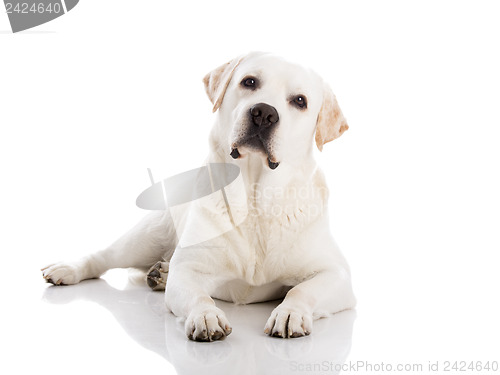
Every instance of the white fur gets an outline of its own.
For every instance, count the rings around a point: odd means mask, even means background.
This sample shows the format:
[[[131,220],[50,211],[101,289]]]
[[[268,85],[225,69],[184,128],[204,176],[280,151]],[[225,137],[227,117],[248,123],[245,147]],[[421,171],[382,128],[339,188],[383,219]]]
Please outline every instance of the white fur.
[[[324,83],[316,74],[268,54],[255,53],[244,57],[234,71],[226,90],[210,138],[210,150],[207,162],[235,163],[240,167],[248,199],[249,214],[245,221],[235,229],[207,242],[177,250],[175,231],[170,215],[167,211],[157,211],[150,214],[110,247],[73,263],[51,265],[44,269],[44,277],[56,284],[74,284],[85,279],[98,277],[109,269],[129,267],[147,268],[162,259],[170,262],[165,295],[167,307],[177,316],[185,318],[186,335],[193,340],[212,341],[224,337],[232,331],[223,311],[216,307],[212,297],[243,304],[285,297],[283,301],[272,313],[265,326],[265,333],[280,337],[297,337],[311,333],[313,320],[355,306],[355,299],[352,291],[349,267],[330,234],[327,207],[328,194],[323,176],[313,157],[313,140],[318,114],[322,106]],[[241,157],[235,160],[229,155],[234,142],[244,130],[245,119],[251,106],[262,101],[276,107],[280,117],[279,125],[272,141],[274,159],[281,164],[274,171],[268,167],[266,154],[239,147]],[[304,112],[290,105],[288,98],[294,94],[306,95],[309,107]],[[261,86],[257,91],[245,90],[239,83],[247,75],[258,76]]]

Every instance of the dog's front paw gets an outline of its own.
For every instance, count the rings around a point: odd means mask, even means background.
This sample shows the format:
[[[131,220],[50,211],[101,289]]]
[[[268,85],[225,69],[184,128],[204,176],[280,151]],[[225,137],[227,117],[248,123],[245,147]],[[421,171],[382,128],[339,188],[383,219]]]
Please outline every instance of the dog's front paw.
[[[74,264],[66,263],[56,263],[41,269],[44,278],[46,282],[51,283],[55,285],[68,285],[75,284],[81,281],[81,273],[78,266]]]
[[[231,333],[232,329],[229,322],[226,317],[224,312],[220,309],[216,307],[213,307],[199,311],[193,311],[188,317],[185,323],[185,332],[189,339],[196,341],[212,342],[223,339]]]
[[[312,315],[308,313],[302,312],[296,309],[279,305],[279,306],[274,309],[264,328],[264,333],[274,337],[287,338],[293,338],[310,335],[312,329]]]

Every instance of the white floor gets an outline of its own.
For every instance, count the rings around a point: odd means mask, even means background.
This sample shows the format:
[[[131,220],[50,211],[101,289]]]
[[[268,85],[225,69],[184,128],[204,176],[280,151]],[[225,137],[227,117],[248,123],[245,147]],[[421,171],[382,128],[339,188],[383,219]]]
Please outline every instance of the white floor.
[[[218,305],[225,310],[233,326],[233,333],[222,342],[200,343],[188,341],[183,332],[183,325],[164,308],[162,292],[154,292],[122,270],[108,272],[102,279],[84,281],[78,285],[57,287],[45,284],[37,273],[27,274],[23,280],[31,286],[26,290],[20,281],[3,298],[11,298],[2,313],[2,341],[4,346],[1,365],[11,373],[55,374],[60,373],[81,374],[134,373],[191,374],[274,374],[313,373],[336,374],[343,364],[343,373],[372,373],[388,371],[387,366],[395,373],[430,373],[429,364],[439,369],[431,373],[451,373],[444,370],[448,360],[450,370],[454,361],[474,361],[491,362],[499,359],[498,295],[481,305],[460,304],[463,309],[455,309],[456,305],[444,294],[440,305],[422,306],[423,298],[413,305],[404,296],[372,296],[364,295],[369,289],[359,290],[363,298],[356,311],[346,311],[329,318],[316,321],[312,336],[286,340],[267,337],[263,332],[264,323],[277,302],[239,306],[218,301]],[[491,370],[480,373],[496,373]]]
[[[190,342],[185,336],[182,323],[164,308],[162,292],[153,292],[144,285],[121,285],[127,276],[121,272],[112,272],[103,279],[86,281],[76,286],[55,287],[49,286],[44,289],[38,311],[46,320],[35,329],[47,338],[46,358],[54,370],[63,371],[66,366],[57,360],[71,358],[84,367],[77,370],[92,370],[106,351],[110,356],[103,365],[115,371],[122,367],[125,371],[130,366],[143,366],[147,372],[150,366],[174,367],[177,374],[286,374],[312,363],[331,362],[333,366],[344,362],[350,352],[353,327],[356,317],[356,311],[346,311],[331,318],[317,321],[313,335],[304,338],[287,340],[267,337],[263,332],[265,322],[278,301],[244,306],[217,301],[218,306],[224,309],[233,326],[233,333],[223,341],[211,343]]]

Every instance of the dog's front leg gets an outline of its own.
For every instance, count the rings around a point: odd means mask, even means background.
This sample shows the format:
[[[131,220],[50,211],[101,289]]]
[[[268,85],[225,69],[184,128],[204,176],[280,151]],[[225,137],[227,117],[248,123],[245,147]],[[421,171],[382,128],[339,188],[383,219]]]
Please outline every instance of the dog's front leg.
[[[311,333],[313,320],[344,310],[355,307],[356,302],[351,285],[350,276],[347,270],[339,267],[337,270],[329,270],[319,272],[309,279],[297,285],[290,290],[281,304],[276,307],[273,311],[265,326],[264,332],[271,336],[286,338],[300,337]]]
[[[222,339],[231,333],[232,329],[223,311],[217,307],[211,296],[214,290],[223,283],[222,279],[218,277],[216,273],[203,271],[208,266],[205,264],[185,264],[188,262],[179,264],[171,264],[166,289],[166,305],[175,315],[186,319],[185,322],[185,332],[189,339],[196,341],[214,341]]]

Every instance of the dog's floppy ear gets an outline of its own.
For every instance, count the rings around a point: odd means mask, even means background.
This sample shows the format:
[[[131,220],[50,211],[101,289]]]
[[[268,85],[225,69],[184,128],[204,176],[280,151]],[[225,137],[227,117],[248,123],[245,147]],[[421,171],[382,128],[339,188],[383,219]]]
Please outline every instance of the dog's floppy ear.
[[[324,86],[323,103],[318,116],[317,121],[315,140],[319,150],[322,151],[324,144],[333,140],[341,136],[349,128],[331,88],[325,83]]]
[[[203,80],[205,87],[206,92],[210,100],[214,106],[212,111],[214,112],[221,106],[226,90],[229,84],[235,70],[241,61],[243,57],[238,57],[217,68],[210,72],[205,76]]]

